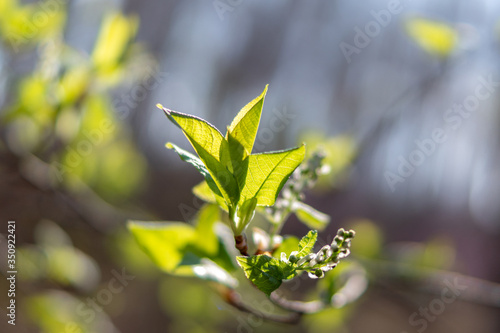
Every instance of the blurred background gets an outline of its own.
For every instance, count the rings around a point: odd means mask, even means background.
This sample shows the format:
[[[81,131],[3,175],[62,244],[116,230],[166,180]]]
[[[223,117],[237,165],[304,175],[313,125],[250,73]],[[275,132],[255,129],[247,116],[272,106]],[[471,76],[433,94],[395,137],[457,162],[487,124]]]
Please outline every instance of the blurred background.
[[[2,273],[7,270],[7,220],[16,220],[17,271],[17,326],[7,325],[5,318],[7,280],[2,278],[2,332],[364,332],[500,332],[500,279],[500,171],[500,113],[500,4],[494,1],[319,1],[274,1],[216,0],[212,1],[60,0],[32,1],[0,0],[0,197]],[[164,146],[169,140],[188,150],[188,142],[155,106],[158,102],[171,109],[203,117],[222,131],[241,108],[261,93],[267,83],[269,88],[254,152],[288,148],[304,141],[310,150],[323,146],[332,174],[322,179],[305,201],[333,218],[322,238],[342,227],[356,228],[359,255],[369,261],[370,287],[355,304],[308,317],[295,326],[268,323],[232,309],[204,283],[160,273],[143,254],[125,228],[127,219],[190,221],[202,204],[190,191],[203,178]],[[466,297],[450,304],[424,325],[412,323],[412,314],[429,305],[453,277],[446,270],[470,276]],[[415,287],[385,266],[376,264],[380,259],[438,269],[437,284]],[[303,236],[308,228],[292,217],[283,232]],[[300,295],[307,300],[316,284],[304,282]],[[118,289],[111,281],[121,281]]]

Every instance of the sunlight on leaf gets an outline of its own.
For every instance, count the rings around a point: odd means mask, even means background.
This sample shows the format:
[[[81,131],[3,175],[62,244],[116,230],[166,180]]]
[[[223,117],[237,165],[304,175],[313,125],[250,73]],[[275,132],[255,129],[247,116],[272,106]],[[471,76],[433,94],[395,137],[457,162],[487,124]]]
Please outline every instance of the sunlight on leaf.
[[[406,23],[406,31],[422,48],[432,55],[443,57],[447,57],[456,47],[458,40],[458,32],[449,25],[442,22],[434,21],[422,18],[411,18]]]

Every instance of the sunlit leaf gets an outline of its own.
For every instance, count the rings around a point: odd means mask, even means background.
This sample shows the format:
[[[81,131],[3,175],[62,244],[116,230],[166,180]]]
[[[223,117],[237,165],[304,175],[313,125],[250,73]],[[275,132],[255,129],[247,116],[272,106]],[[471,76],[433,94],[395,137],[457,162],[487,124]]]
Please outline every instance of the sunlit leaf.
[[[293,203],[292,208],[298,219],[312,229],[323,230],[327,226],[330,221],[329,215],[327,215],[302,202],[297,201]]]
[[[160,268],[167,272],[173,272],[181,262],[183,258],[185,249],[196,236],[194,228],[188,224],[176,222],[146,222],[130,221],[127,225],[139,244],[155,263]]]
[[[105,73],[118,65],[119,61],[126,49],[126,46],[135,35],[138,27],[138,19],[135,17],[126,17],[118,13],[111,13],[104,18],[99,35],[92,54],[92,59],[96,67],[101,71]]]
[[[276,250],[273,254],[274,258],[280,259],[282,251],[283,252],[285,253],[287,258],[288,258],[293,251],[297,251],[299,243],[299,239],[297,237],[293,236],[288,236],[286,237],[285,237],[281,244]]]
[[[218,265],[212,261],[206,258],[201,258],[199,262],[195,264],[191,265],[183,265],[178,267],[175,271],[175,275],[182,276],[193,276],[206,281],[213,281],[231,288],[235,288],[238,284],[238,281],[229,273]]]
[[[411,18],[406,23],[406,29],[409,35],[425,50],[432,55],[443,57],[449,56],[456,46],[458,41],[458,32],[446,23],[420,18]]]
[[[280,286],[284,277],[279,260],[265,255],[257,255],[259,256],[243,257],[239,256],[237,259],[238,264],[242,267],[247,278],[260,290],[269,296],[270,294]]]
[[[237,183],[233,176],[220,160],[220,151],[223,140],[225,140],[221,133],[212,125],[202,119],[189,115],[180,113],[163,108],[168,118],[175,124],[180,127],[205,165],[221,193],[228,203],[234,203],[237,201],[239,192]]]
[[[253,146],[259,125],[265,96],[268,89],[267,84],[262,94],[242,108],[229,127],[227,131],[226,138],[231,146],[230,136],[244,148],[244,157],[251,154]]]
[[[283,186],[291,174],[303,160],[305,155],[305,145],[288,150],[268,153],[250,155],[248,158],[249,160],[247,175],[237,175],[241,190],[241,200],[257,197],[257,205],[270,206],[274,204],[277,197]]]
[[[302,257],[310,253],[313,249],[317,239],[318,234],[316,230],[311,230],[300,240],[299,245],[299,250],[298,257]]]

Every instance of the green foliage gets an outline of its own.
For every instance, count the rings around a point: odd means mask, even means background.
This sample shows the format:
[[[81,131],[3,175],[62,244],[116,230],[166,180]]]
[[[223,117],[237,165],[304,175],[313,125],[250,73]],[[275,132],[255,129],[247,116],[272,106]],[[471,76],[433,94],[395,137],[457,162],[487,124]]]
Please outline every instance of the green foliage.
[[[318,230],[311,230],[300,240],[294,236],[278,234],[289,215],[295,214],[299,220],[311,229],[324,229],[330,221],[329,216],[304,203],[305,192],[314,186],[319,176],[323,175],[327,169],[324,164],[325,155],[321,150],[310,153],[305,163],[305,145],[287,150],[256,154],[252,153],[267,90],[267,85],[262,94],[242,108],[229,126],[225,135],[208,122],[198,117],[170,110],[159,105],[170,121],[180,128],[194,149],[196,156],[172,143],[167,143],[166,147],[175,151],[182,160],[195,167],[205,179],[193,188],[193,193],[207,203],[198,214],[194,225],[178,222],[143,222],[129,221],[128,227],[138,243],[159,268],[170,275],[197,278],[215,283],[224,300],[240,309],[244,309],[233,296],[238,282],[235,268],[239,265],[246,278],[257,288],[272,299],[271,294],[282,285],[283,281],[290,280],[305,272],[313,279],[322,277],[336,266],[341,260],[349,255],[349,248],[355,231],[340,229],[330,245],[326,245],[314,253],[314,247],[318,239]],[[253,226],[250,247],[246,242],[245,230],[255,216],[259,212],[259,222],[268,223],[269,231]],[[222,221],[228,222],[231,229],[231,239],[227,239],[229,228]],[[236,256],[236,248],[242,256]],[[324,306],[332,306],[328,301]],[[256,251],[252,256],[249,250]]]
[[[318,234],[316,230],[312,230],[300,240],[298,246],[298,252],[296,255],[299,259],[309,254],[312,250],[317,240],[317,236]]]
[[[110,201],[119,202],[135,192],[141,183],[145,167],[144,159],[134,146],[116,112],[120,106],[111,94],[113,90],[136,81],[142,73],[136,71],[137,64],[145,61],[131,52],[138,22],[136,18],[114,13],[106,14],[91,55],[86,55],[64,43],[62,30],[65,19],[65,4],[54,6],[47,1],[36,2],[28,5],[20,5],[16,0],[8,0],[0,5],[0,34],[13,53],[31,50],[30,46],[37,46],[37,62],[32,72],[20,78],[15,78],[11,95],[10,104],[6,106],[1,121],[8,129],[7,147],[22,159],[33,155],[46,164],[51,177],[47,180],[55,187],[61,186],[72,191],[86,191],[90,188],[103,198]],[[48,18],[46,24],[32,25],[34,17]]]
[[[261,255],[246,257],[237,257],[238,263],[244,271],[247,278],[259,289],[268,295],[275,290],[281,285],[282,281],[295,277],[301,271],[306,271],[311,278],[323,277],[325,272],[329,271],[337,265],[339,261],[349,255],[350,240],[355,236],[353,231],[346,231],[339,229],[338,233],[335,237],[331,245],[327,245],[323,247],[316,253],[312,253],[318,235],[316,230],[312,230],[299,241],[297,250],[291,252],[288,258],[286,252],[281,253],[280,260],[266,255]]]
[[[180,222],[156,222],[128,221],[128,227],[138,243],[158,267],[167,273],[184,276],[195,276],[204,280],[215,281],[233,288],[237,283],[226,270],[234,270],[234,265],[224,247],[221,240],[214,230],[216,224],[219,220],[219,211],[217,206],[207,205],[198,213],[196,226]]]
[[[229,212],[230,216],[231,226],[235,235],[240,235],[252,219],[256,206],[270,206],[274,204],[280,191],[291,174],[301,163],[305,155],[305,146],[282,151],[258,154],[251,154],[257,131],[267,90],[267,85],[262,94],[244,107],[238,114],[228,128],[225,137],[212,125],[203,119],[164,108],[160,105],[158,107],[163,109],[169,119],[182,130],[198,155],[200,159],[168,142],[167,147],[175,150],[183,160],[193,165],[204,176],[208,187],[212,192],[216,202]],[[208,194],[206,188],[197,187],[197,192],[203,197],[212,201],[212,196]]]

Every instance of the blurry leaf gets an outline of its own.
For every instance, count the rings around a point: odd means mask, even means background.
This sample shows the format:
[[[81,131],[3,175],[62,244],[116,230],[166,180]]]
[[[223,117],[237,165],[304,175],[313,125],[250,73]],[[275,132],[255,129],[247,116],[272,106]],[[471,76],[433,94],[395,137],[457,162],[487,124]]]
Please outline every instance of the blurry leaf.
[[[67,292],[50,290],[27,298],[25,303],[28,316],[36,327],[38,328],[37,332],[48,333],[75,332],[84,333],[103,332],[101,333],[116,332],[116,329],[104,312],[95,311],[87,305]]]
[[[432,239],[425,245],[425,249],[422,258],[422,265],[428,267],[441,270],[446,269],[450,269],[453,265],[455,258],[455,250],[453,244],[451,240],[445,237],[437,237]]]
[[[303,257],[309,254],[313,249],[317,239],[318,233],[316,230],[310,230],[300,241],[298,245],[299,249],[299,254],[298,252],[297,257]]]
[[[14,152],[21,154],[26,154],[35,150],[39,143],[43,133],[42,131],[43,129],[32,119],[28,117],[23,116],[13,120],[9,127],[7,129],[7,143],[10,149]]]
[[[66,14],[66,7],[64,3],[60,3],[55,7],[50,4],[51,0],[42,1],[26,4],[19,4],[19,2],[14,0],[2,0],[0,3],[0,33],[2,38],[6,41],[5,45],[11,48],[16,52],[26,47],[44,40],[48,40],[60,34],[65,22]]]
[[[303,142],[307,142],[308,148],[308,159],[315,151],[321,151],[325,156],[322,162],[324,167],[321,174],[319,175],[317,183],[317,188],[322,189],[327,189],[338,185],[340,178],[347,168],[348,168],[356,154],[356,147],[352,138],[348,136],[343,135],[332,137],[328,137],[323,133],[316,131],[311,131],[304,134],[299,140]]]
[[[270,294],[280,286],[284,277],[281,266],[280,261],[274,258],[264,255],[257,255],[259,256],[244,257],[238,256],[237,259],[238,264],[242,267],[247,278],[260,290],[269,296]]]
[[[225,317],[232,316],[226,311],[221,311],[214,303],[213,294],[209,285],[202,283],[195,283],[186,279],[167,276],[160,281],[158,297],[160,304],[165,312],[176,323],[183,321],[194,322],[201,324],[208,328]],[[179,328],[180,329],[166,330],[173,332],[190,332]]]
[[[71,294],[61,291],[49,291],[41,294],[27,298],[26,306],[28,314],[33,323],[38,327],[41,332],[46,333],[53,333],[66,332],[70,324],[71,330],[79,332],[91,332],[91,328],[85,324],[81,317],[78,316],[75,310],[80,303],[78,299],[74,298]]]
[[[380,256],[383,244],[383,235],[380,229],[372,221],[365,219],[361,219],[359,220],[355,220],[349,223],[350,227],[356,231],[356,241],[351,245],[351,249],[357,256],[361,256],[369,258],[376,258]]]
[[[89,68],[83,64],[82,65],[70,68],[64,75],[61,79],[58,86],[58,97],[62,105],[70,105],[76,103],[78,98],[80,98],[88,87],[90,79],[90,75]]]
[[[170,222],[150,222],[128,221],[128,227],[136,239],[139,244],[155,263],[160,268],[169,273],[173,272],[181,262],[183,258],[185,249],[196,235],[193,227],[184,223]]]
[[[199,185],[194,186],[192,190],[194,195],[208,203],[217,203],[221,208],[227,212],[228,208],[222,196],[216,195],[205,180],[198,184]],[[220,193],[220,192],[214,182],[215,192]]]
[[[117,200],[124,198],[133,193],[142,183],[146,167],[146,163],[143,156],[139,153],[131,143],[125,140],[119,140],[101,148],[97,154],[93,157],[98,159],[98,168],[94,178],[90,183],[96,185],[94,187],[99,194],[110,201]]]
[[[34,235],[36,242],[39,246],[48,247],[67,247],[72,248],[73,244],[70,238],[66,232],[58,225],[52,221],[48,220],[41,220],[36,226],[34,231]]]
[[[238,281],[234,278],[228,272],[212,261],[206,258],[201,258],[198,264],[188,265],[182,265],[177,268],[174,273],[179,276],[194,276],[203,280],[208,281],[212,281],[226,286],[230,288],[234,288],[238,286]]]
[[[272,206],[275,202],[277,196],[288,179],[291,174],[303,160],[305,155],[305,145],[287,150],[260,154],[256,154],[248,156],[249,161],[248,166],[248,172],[244,175],[240,174],[236,175],[241,189],[242,187],[240,198],[242,202],[250,198],[257,198],[257,205]]]
[[[80,117],[76,109],[70,108],[66,108],[60,111],[57,118],[55,126],[55,131],[58,137],[64,142],[69,142],[73,140],[78,133],[80,126]]]
[[[22,280],[31,281],[47,277],[47,262],[48,258],[35,246],[24,246],[16,249],[17,253],[17,257],[18,277]]]
[[[91,290],[99,283],[100,273],[98,266],[93,259],[78,249],[70,247],[45,247],[42,251],[46,254],[47,260],[47,269],[48,277],[64,285],[68,285],[76,287],[86,291]]]
[[[289,258],[291,252],[296,251],[299,245],[299,240],[297,237],[293,236],[286,236],[281,244],[276,250],[273,254],[273,257],[280,259],[281,255],[282,252],[286,253],[286,257]]]
[[[219,248],[219,240],[214,230],[215,223],[220,220],[220,215],[218,206],[214,205],[207,204],[202,207],[198,213],[197,217],[197,221],[195,237],[193,241],[197,249],[201,250],[208,256],[215,256]]]
[[[92,54],[92,59],[96,67],[101,73],[106,74],[115,69],[123,55],[129,42],[135,37],[138,25],[138,19],[134,17],[126,17],[118,13],[111,13],[104,18],[99,35]]]
[[[299,220],[310,228],[313,229],[323,230],[327,226],[330,221],[330,217],[327,215],[302,202],[297,201],[292,204],[292,210],[296,215]]]
[[[411,18],[406,23],[406,29],[408,34],[425,50],[432,55],[443,57],[449,56],[456,46],[458,41],[458,34],[456,30],[444,23],[421,18]]]
[[[323,333],[342,332],[342,326],[347,322],[348,314],[352,311],[348,308],[342,308],[338,309],[334,308],[328,308],[320,312],[304,316],[304,326],[308,328],[307,332]]]

